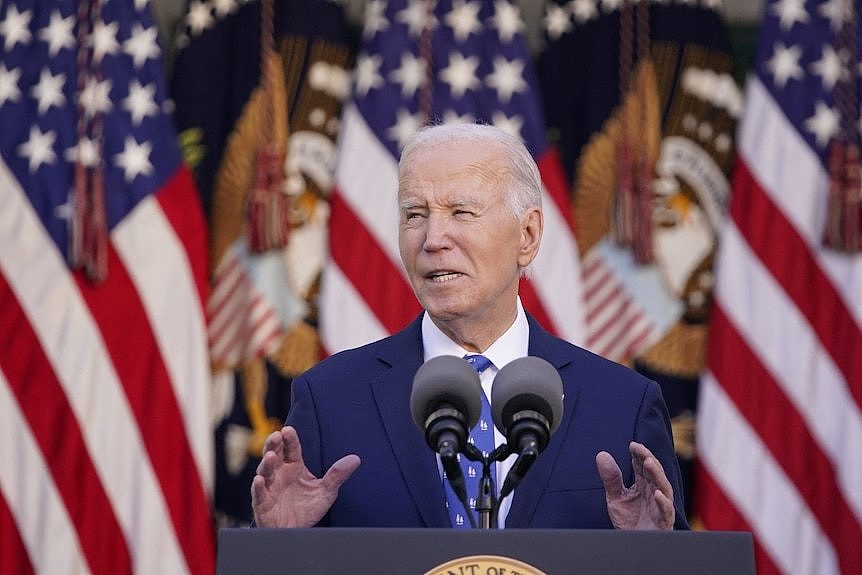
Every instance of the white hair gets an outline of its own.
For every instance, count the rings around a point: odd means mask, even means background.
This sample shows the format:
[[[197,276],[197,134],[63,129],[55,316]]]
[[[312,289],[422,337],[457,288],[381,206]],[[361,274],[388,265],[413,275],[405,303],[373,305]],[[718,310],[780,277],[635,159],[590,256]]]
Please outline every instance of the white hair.
[[[543,188],[539,171],[534,159],[521,141],[504,131],[491,125],[462,123],[425,126],[417,132],[405,143],[399,163],[399,177],[401,177],[404,164],[407,158],[418,149],[454,142],[495,143],[502,147],[504,157],[503,161],[510,169],[511,178],[507,178],[507,202],[512,215],[518,218],[530,208],[542,208],[542,192]]]

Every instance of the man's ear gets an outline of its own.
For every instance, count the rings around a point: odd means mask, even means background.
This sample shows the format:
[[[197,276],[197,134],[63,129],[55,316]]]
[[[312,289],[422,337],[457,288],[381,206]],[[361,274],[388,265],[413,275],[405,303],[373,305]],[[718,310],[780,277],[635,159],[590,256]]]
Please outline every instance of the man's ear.
[[[537,254],[540,245],[543,229],[543,214],[540,208],[531,208],[521,216],[521,242],[519,250],[518,263],[521,268],[526,268],[533,260]]]

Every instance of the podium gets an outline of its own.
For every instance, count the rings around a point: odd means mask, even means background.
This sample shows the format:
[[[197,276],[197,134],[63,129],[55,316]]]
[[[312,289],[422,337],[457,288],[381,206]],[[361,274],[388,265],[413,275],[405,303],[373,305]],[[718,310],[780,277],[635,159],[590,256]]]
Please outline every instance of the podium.
[[[313,528],[309,529],[221,529],[218,540],[217,575],[354,574],[506,575],[561,574],[645,575],[650,574],[755,575],[752,536],[743,532],[637,532],[633,531],[512,529],[496,530],[339,528]]]

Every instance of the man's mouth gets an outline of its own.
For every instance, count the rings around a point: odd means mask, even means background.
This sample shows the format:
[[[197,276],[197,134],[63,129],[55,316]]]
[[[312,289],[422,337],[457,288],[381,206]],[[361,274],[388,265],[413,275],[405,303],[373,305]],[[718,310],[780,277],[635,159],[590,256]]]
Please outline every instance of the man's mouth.
[[[444,272],[432,272],[426,276],[429,280],[435,283],[444,283],[462,276],[464,274],[457,272],[451,272],[448,271]]]

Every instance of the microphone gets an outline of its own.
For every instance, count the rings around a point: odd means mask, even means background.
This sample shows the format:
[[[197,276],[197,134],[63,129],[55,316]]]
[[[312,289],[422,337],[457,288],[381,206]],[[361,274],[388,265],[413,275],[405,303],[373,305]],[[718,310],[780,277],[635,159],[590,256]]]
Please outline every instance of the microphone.
[[[494,424],[506,436],[510,453],[518,453],[518,457],[501,489],[499,500],[503,499],[518,485],[539,454],[545,449],[551,436],[559,426],[563,412],[563,386],[558,372],[549,362],[534,356],[529,356],[512,361],[501,369],[495,377],[491,395],[492,413]]]
[[[439,356],[424,363],[414,376],[410,402],[411,413],[415,423],[424,434],[428,445],[440,455],[442,465],[455,494],[463,504],[472,527],[476,525],[467,503],[466,485],[457,457],[458,453],[468,450],[468,433],[476,424],[481,416],[482,406],[481,394],[483,393],[478,373],[462,358],[454,356]]]

